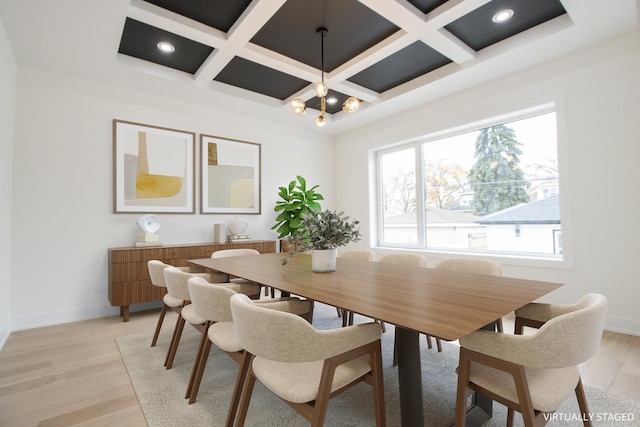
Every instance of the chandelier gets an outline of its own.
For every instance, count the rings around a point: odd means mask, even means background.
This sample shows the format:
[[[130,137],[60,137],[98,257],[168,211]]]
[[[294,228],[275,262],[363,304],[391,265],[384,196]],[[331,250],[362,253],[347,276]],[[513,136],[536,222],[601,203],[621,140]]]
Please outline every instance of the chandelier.
[[[317,126],[321,127],[326,124],[326,97],[329,91],[328,87],[324,80],[324,38],[328,31],[325,27],[320,27],[315,32],[321,36],[321,81],[314,84],[314,95],[319,98],[321,103],[321,114],[316,119]],[[304,99],[297,97],[291,101],[292,110],[298,115],[303,115],[306,111],[306,105]],[[354,112],[358,109],[360,102],[356,97],[350,97],[345,100],[342,106],[343,110],[350,113]]]

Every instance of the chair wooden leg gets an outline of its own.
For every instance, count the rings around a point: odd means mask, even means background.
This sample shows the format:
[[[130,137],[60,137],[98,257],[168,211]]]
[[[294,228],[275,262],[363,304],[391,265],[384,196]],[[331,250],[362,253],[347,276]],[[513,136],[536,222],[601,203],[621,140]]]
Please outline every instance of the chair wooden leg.
[[[151,346],[152,347],[156,346],[157,341],[166,313],[169,307],[165,304],[163,304],[159,318],[157,324],[152,341]]]
[[[168,352],[165,367],[167,370],[172,368],[172,366],[179,344],[182,332],[184,328],[185,323],[185,319],[180,315],[178,319],[178,325],[176,325],[176,329],[175,334]]]
[[[466,425],[467,397],[469,393],[468,384],[470,373],[470,360],[461,347],[460,352],[458,368],[458,377],[456,397],[455,418],[455,427],[463,427]]]
[[[240,360],[238,373],[235,384],[225,425],[225,427],[233,427],[235,421],[247,376],[252,358],[251,353],[244,351],[241,360]]]
[[[591,427],[592,425],[590,417],[588,416],[589,410],[581,379],[580,377],[577,386],[576,384],[575,392],[580,410],[583,418],[583,423],[585,427]]]
[[[442,352],[442,344],[440,338],[434,337],[435,339],[438,352]],[[432,345],[431,340],[432,336],[426,334],[426,338],[428,349],[432,349]]]
[[[185,397],[189,399],[189,405],[195,402],[199,388],[210,350],[211,342],[208,338],[207,331],[212,322],[207,321],[204,328],[200,344],[192,370]]]
[[[371,373],[373,381],[372,381],[374,400],[374,404],[376,420],[376,427],[386,427],[386,419],[385,406],[383,376],[382,359],[381,344],[379,344],[375,351],[371,355]]]
[[[314,410],[310,422],[311,427],[323,427],[327,409],[330,398],[331,388],[335,372],[337,366],[331,361],[325,360],[317,395],[314,406]]]
[[[241,400],[239,408],[235,425],[239,427],[244,426],[248,409],[256,379],[251,366],[251,362],[253,359],[253,354],[250,358],[249,367]]]
[[[170,356],[171,350],[174,344],[175,338],[182,318],[179,311],[178,310],[178,314],[172,335],[171,341],[170,341],[165,360],[164,365],[166,367]]]
[[[513,427],[514,423],[514,411],[512,408],[508,408],[507,417],[507,427]]]
[[[393,351],[393,355],[392,366],[394,366],[394,367],[398,365],[398,361],[397,346],[395,339],[395,336],[394,338]]]
[[[535,427],[536,419],[535,411],[532,405],[529,387],[526,376],[525,369],[523,366],[518,366],[513,368],[512,374],[519,404],[519,412],[521,413],[525,427]]]

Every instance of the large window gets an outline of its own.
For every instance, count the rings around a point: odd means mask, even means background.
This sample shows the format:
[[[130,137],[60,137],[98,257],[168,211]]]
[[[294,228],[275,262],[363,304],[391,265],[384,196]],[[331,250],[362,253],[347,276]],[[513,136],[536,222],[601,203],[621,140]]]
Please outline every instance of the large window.
[[[414,248],[519,255],[526,254],[561,259],[562,247],[556,114],[551,110],[532,117],[518,118],[438,138],[427,138],[377,153],[379,197],[378,245],[384,247]]]

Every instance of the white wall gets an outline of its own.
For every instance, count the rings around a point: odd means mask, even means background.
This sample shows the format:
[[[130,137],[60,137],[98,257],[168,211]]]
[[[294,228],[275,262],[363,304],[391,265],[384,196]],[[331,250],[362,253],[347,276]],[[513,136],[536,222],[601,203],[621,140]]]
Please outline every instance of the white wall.
[[[0,273],[0,324],[0,349],[11,331],[10,304],[11,244],[12,175],[13,171],[12,163],[14,146],[14,127],[16,80],[17,66],[6,36],[4,26],[0,19]]]
[[[277,234],[269,229],[275,221],[274,207],[278,188],[301,174],[311,183],[318,184],[329,208],[333,201],[333,144],[329,138],[273,125],[264,120],[236,116],[221,109],[215,110],[130,90],[100,84],[33,68],[20,67],[18,71],[15,157],[13,165],[14,192],[11,290],[11,316],[14,330],[118,313],[118,309],[109,306],[107,291],[107,248],[132,245],[138,234],[135,223],[140,214],[113,214],[112,137],[112,119],[118,119],[243,140],[262,144],[262,215],[243,215],[250,223],[247,232],[259,239],[275,239]],[[213,223],[229,221],[234,215],[160,214],[160,237],[164,244],[198,243],[213,241]],[[197,167],[196,187],[199,188],[199,171]]]
[[[640,201],[638,160],[640,155],[640,51],[637,32],[629,35],[460,93],[340,136],[336,140],[336,182],[349,183],[338,188],[337,205],[353,217],[361,219],[367,235],[361,246],[373,245],[375,223],[373,214],[375,203],[367,180],[372,174],[371,149],[477,121],[552,100],[560,100],[560,133],[567,137],[558,154],[568,160],[569,170],[562,170],[562,210],[570,215],[563,218],[563,234],[565,254],[570,260],[563,268],[543,268],[535,265],[521,266],[502,259],[505,275],[561,282],[565,285],[544,299],[555,302],[573,302],[587,292],[600,292],[609,298],[607,329],[640,335],[640,312],[637,307],[640,296],[640,271],[637,266],[640,255],[640,229],[637,218]],[[447,256],[442,254],[426,253],[432,261]]]

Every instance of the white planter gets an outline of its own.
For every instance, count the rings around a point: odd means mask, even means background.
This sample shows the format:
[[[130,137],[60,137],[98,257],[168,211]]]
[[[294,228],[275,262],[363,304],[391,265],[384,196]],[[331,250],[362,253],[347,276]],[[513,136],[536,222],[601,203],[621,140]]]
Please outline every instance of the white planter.
[[[324,249],[322,250],[311,250],[312,264],[312,272],[332,272],[336,270],[336,265],[337,249]]]

